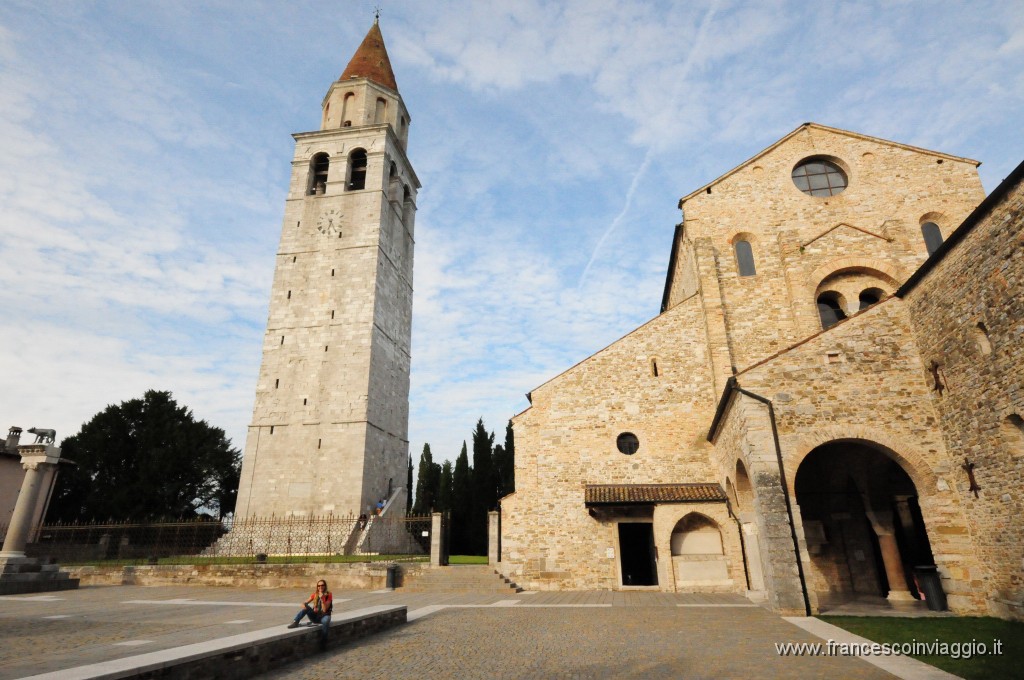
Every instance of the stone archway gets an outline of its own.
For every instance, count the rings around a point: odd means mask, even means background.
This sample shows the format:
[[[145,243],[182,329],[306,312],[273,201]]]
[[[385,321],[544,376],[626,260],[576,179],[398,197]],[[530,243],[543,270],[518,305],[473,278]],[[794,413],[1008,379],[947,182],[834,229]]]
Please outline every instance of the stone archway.
[[[794,488],[809,555],[808,586],[816,593],[819,603],[825,607],[861,597],[886,597],[892,602],[919,600],[912,568],[935,563],[918,502],[918,490],[910,475],[884,447],[862,440],[842,440],[819,445],[802,460],[796,472]]]
[[[764,593],[766,589],[763,565],[761,561],[761,550],[755,503],[755,492],[742,459],[737,459],[735,473],[736,514],[740,521],[740,528],[743,533],[743,540],[745,544],[746,569],[750,590],[756,593]]]

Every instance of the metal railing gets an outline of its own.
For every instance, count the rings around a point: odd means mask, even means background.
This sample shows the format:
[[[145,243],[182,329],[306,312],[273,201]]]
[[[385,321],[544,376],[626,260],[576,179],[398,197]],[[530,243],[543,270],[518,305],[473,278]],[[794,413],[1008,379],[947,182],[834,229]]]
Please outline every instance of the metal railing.
[[[155,564],[354,561],[417,559],[429,554],[431,522],[430,516],[386,516],[360,517],[327,515],[301,518],[251,517],[235,520],[192,519],[169,522],[97,522],[42,525],[34,533],[36,540],[26,546],[26,554],[66,564]]]

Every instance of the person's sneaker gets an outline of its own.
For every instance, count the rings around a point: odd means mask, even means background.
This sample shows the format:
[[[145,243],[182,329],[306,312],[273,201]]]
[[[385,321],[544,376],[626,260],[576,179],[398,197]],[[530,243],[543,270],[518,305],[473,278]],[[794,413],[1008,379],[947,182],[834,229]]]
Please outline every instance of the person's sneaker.
[[[288,624],[287,628],[292,629],[299,627],[300,624],[297,622],[293,622],[289,624]]]
[[[306,627],[313,627],[318,625],[320,625],[313,622],[307,622]]]

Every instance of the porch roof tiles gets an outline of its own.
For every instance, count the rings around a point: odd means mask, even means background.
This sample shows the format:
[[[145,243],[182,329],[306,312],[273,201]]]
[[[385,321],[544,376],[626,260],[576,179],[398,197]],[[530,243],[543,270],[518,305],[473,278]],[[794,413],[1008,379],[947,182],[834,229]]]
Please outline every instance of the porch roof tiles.
[[[720,484],[716,483],[681,483],[677,484],[655,484],[585,485],[585,506],[608,505],[622,505],[666,503],[715,502],[726,502],[726,496]]]

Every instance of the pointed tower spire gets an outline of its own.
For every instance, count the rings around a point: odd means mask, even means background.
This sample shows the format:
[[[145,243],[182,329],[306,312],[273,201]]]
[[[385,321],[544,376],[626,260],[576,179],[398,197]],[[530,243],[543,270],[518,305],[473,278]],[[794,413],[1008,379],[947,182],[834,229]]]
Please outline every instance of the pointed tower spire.
[[[397,92],[398,88],[379,26],[377,17],[357,50],[342,74],[340,80],[345,82],[351,78],[364,77]]]

